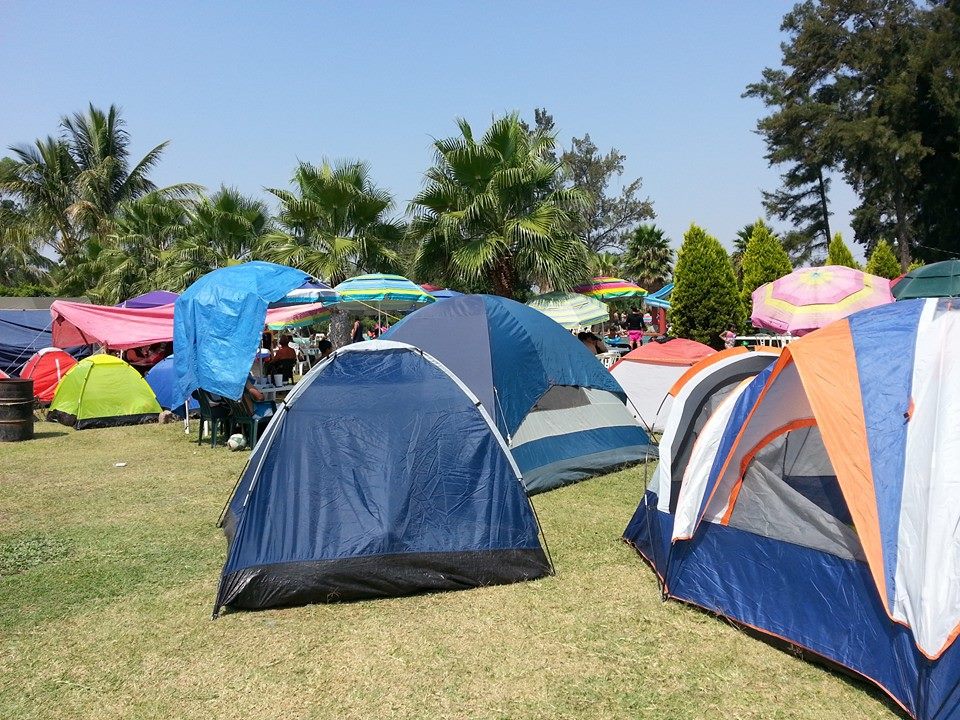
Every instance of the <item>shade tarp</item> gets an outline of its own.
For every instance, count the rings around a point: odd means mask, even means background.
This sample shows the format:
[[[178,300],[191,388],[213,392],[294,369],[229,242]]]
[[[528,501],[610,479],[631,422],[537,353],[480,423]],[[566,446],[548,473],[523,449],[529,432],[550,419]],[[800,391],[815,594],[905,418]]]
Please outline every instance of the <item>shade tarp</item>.
[[[177,393],[182,401],[198,388],[233,399],[239,399],[260,343],[261,333],[266,321],[268,304],[282,298],[293,289],[301,287],[309,276],[300,270],[262,261],[254,261],[219,269],[205,275],[190,286],[175,302],[174,327],[175,366],[177,377]]]
[[[162,290],[154,290],[128,299],[118,304],[117,307],[141,309],[157,307],[174,303],[178,297],[178,293]]]
[[[173,305],[167,305],[154,308],[135,309],[57,301],[51,307],[53,345],[62,348],[84,344],[101,345],[109,349],[119,350],[172,341]]]
[[[50,330],[51,320],[49,310],[0,310],[0,369],[11,375],[17,375],[31,356],[38,351],[52,344],[52,336]]]

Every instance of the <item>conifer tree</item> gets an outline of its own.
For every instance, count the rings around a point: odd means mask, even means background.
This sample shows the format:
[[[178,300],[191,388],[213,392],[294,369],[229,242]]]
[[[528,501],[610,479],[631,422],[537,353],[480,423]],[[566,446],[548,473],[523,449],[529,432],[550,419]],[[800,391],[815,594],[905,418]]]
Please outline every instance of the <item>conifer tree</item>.
[[[731,324],[739,328],[743,326],[743,307],[739,296],[736,279],[729,256],[718,240],[693,223],[684,236],[684,241],[680,250],[674,274],[675,286],[671,296],[671,334],[675,337],[689,338],[718,348],[722,347],[721,333]]]
[[[750,317],[752,309],[752,294],[755,289],[766,283],[779,279],[793,271],[789,256],[779,241],[773,234],[771,229],[760,219],[754,224],[751,236],[747,243],[742,259],[743,277],[741,295],[746,318]]]
[[[881,239],[875,246],[869,258],[865,268],[866,272],[881,277],[888,279],[892,279],[898,277],[901,273],[901,266],[900,262],[896,256],[892,247],[886,239]]]
[[[831,265],[843,266],[857,269],[861,268],[844,242],[840,233],[838,231],[833,237],[828,247],[828,252],[826,264]]]

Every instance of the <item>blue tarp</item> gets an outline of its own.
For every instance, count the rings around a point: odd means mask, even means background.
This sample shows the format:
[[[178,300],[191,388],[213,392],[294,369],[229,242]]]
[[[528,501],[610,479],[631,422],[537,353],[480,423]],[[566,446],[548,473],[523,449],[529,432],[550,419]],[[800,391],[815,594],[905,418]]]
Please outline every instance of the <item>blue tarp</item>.
[[[448,375],[412,348],[367,349],[351,346],[337,353],[329,364],[314,369],[275,417],[254,452],[229,506],[226,528],[230,543],[216,605],[253,608],[462,588],[541,577],[549,572],[549,564],[539,542],[537,522],[504,447],[473,401]]]
[[[202,277],[188,288],[175,302],[174,336],[176,379],[176,393],[182,400],[197,388],[234,399],[240,399],[249,372],[260,344],[268,304],[280,299],[290,291],[303,285],[309,276],[300,270],[261,261],[255,261],[216,270]]]
[[[163,409],[172,411],[179,416],[184,417],[184,404],[182,398],[178,397],[175,387],[175,376],[174,356],[169,356],[157,364],[148,371],[145,378],[156,396],[159,404]],[[188,401],[189,410],[193,411],[199,409],[199,402],[191,396]]]
[[[23,367],[33,354],[44,348],[53,346],[51,331],[52,318],[49,310],[0,310],[0,369],[10,375],[19,375]],[[90,355],[94,348],[90,346],[78,346],[64,349],[78,360]]]
[[[51,326],[51,315],[49,310],[2,310],[0,314],[0,369],[11,375],[18,375],[25,363],[36,351],[52,345]]]
[[[460,378],[479,398],[505,435],[513,434],[536,403],[552,386],[571,386],[600,389],[625,397],[623,390],[611,375],[579,341],[546,315],[515,301],[491,295],[467,295],[423,307],[405,318],[383,335],[383,339],[404,342],[419,347],[437,358]]]

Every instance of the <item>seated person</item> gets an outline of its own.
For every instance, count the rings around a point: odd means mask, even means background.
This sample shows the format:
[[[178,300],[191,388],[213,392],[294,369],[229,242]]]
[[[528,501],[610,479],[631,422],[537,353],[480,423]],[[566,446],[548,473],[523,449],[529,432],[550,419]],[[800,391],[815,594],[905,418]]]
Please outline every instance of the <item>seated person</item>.
[[[285,380],[293,380],[293,367],[297,360],[298,355],[296,350],[290,346],[292,338],[288,335],[283,335],[280,339],[279,347],[272,353],[271,357],[264,362],[267,375],[279,374],[284,376]]]
[[[622,336],[620,328],[616,325],[612,325],[608,327],[606,337],[603,339],[610,341],[618,342]]]
[[[333,349],[332,344],[329,340],[323,339],[318,342],[319,356],[319,361],[327,358],[333,353]]]
[[[272,354],[268,362],[272,363],[277,361],[288,360],[296,361],[297,357],[297,351],[291,347],[292,338],[288,335],[282,335],[279,342],[279,346]]]
[[[275,404],[271,401],[265,400],[262,392],[254,385],[252,376],[248,376],[245,386],[242,401],[252,417],[259,420],[273,415]]]
[[[596,355],[608,352],[608,349],[601,339],[595,334],[589,331],[579,332],[577,338],[595,355]]]

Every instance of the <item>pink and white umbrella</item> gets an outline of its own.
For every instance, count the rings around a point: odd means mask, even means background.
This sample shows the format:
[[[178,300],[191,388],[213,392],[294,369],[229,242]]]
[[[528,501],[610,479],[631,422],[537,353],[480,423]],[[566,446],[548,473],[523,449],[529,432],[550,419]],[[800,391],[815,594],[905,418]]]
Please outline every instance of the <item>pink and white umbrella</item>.
[[[799,269],[775,281],[760,286],[752,293],[753,307],[751,322],[755,327],[796,335],[803,335],[866,308],[893,302],[889,280],[844,266],[826,266]]]

